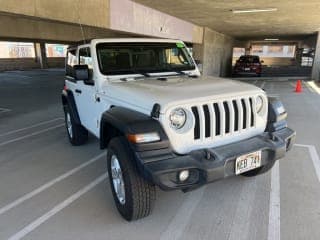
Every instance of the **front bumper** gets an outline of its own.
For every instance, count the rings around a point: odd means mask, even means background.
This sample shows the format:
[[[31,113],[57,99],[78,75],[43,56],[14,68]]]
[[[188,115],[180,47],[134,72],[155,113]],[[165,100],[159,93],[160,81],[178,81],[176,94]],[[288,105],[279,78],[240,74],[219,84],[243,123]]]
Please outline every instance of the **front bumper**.
[[[235,161],[237,157],[249,153],[261,150],[262,154],[261,163],[262,167],[261,173],[270,169],[276,160],[284,157],[286,152],[292,147],[295,137],[295,132],[289,128],[285,128],[271,133],[266,132],[255,137],[215,148],[197,150],[192,152],[187,155],[175,155],[172,151],[162,150],[153,151],[148,153],[135,153],[141,165],[143,175],[150,181],[157,185],[164,190],[168,190],[181,189],[187,191],[218,180],[235,175]],[[180,182],[177,177],[178,173],[183,170],[189,170],[190,174],[188,180],[184,182]]]

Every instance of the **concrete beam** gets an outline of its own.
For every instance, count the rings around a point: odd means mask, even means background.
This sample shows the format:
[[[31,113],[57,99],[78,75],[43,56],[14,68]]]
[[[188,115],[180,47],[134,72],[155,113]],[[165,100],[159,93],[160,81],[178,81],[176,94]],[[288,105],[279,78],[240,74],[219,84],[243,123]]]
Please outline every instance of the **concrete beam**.
[[[33,19],[25,17],[18,16],[0,15],[0,38],[4,40],[20,40],[41,41],[68,43],[77,42],[83,40],[82,32],[79,24],[74,24],[51,21],[46,21],[38,19]],[[134,34],[123,33],[106,29],[88,26],[84,25],[83,27],[84,33],[84,37],[87,39],[95,38],[116,37],[132,36]]]
[[[114,30],[122,31],[156,37],[165,38],[180,39],[187,42],[200,43],[202,42],[203,28],[191,23],[169,15],[129,0],[110,0],[110,28]]]
[[[109,33],[121,32],[123,36],[141,35],[153,37],[182,39],[187,42],[202,43],[203,28],[191,23],[177,18],[129,0],[93,0],[89,1],[83,0],[25,0],[22,5],[20,0],[0,0],[0,38],[12,38],[45,39],[74,42],[83,39],[79,26],[80,24],[84,26],[85,38],[112,37],[116,35]]]
[[[0,0],[1,12],[5,13],[31,17],[40,19],[45,20],[51,20],[63,22],[68,23],[74,23],[78,24],[80,22],[85,25],[95,27],[108,28],[109,24],[109,0],[66,0],[23,0],[23,4],[21,0]]]

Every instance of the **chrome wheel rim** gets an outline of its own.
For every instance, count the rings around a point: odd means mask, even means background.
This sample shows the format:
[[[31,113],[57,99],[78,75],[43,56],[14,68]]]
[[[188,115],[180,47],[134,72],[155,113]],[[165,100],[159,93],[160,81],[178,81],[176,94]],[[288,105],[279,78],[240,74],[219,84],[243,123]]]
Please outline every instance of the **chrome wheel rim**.
[[[123,177],[121,168],[118,160],[116,156],[117,155],[112,155],[111,160],[111,169],[112,181],[115,193],[116,193],[118,200],[122,205],[125,204],[125,189]]]
[[[71,138],[73,137],[72,128],[71,117],[69,113],[67,113],[66,116],[66,120],[67,130],[70,137]]]

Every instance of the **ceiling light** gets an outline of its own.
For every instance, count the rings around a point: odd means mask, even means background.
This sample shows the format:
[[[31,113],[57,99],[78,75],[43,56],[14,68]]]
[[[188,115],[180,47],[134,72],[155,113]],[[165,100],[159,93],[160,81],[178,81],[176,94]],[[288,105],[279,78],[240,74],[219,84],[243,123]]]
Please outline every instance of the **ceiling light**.
[[[267,12],[277,11],[279,9],[275,8],[266,8],[262,9],[234,9],[230,10],[235,14],[246,13],[252,13]]]
[[[280,39],[276,38],[266,38],[263,40],[268,41],[278,41]]]

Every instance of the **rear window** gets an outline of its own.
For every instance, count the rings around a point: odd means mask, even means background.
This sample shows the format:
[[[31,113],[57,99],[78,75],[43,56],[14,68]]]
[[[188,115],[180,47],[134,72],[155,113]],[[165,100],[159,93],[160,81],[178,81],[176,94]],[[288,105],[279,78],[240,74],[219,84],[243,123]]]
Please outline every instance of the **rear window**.
[[[259,57],[257,56],[241,56],[239,59],[240,62],[249,63],[259,63],[260,61]]]

